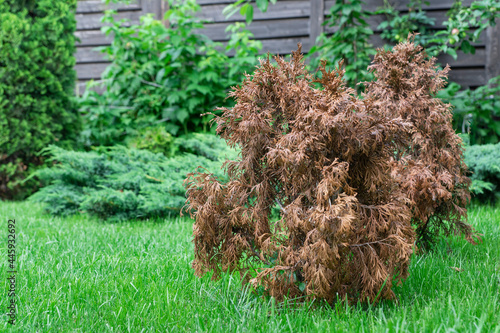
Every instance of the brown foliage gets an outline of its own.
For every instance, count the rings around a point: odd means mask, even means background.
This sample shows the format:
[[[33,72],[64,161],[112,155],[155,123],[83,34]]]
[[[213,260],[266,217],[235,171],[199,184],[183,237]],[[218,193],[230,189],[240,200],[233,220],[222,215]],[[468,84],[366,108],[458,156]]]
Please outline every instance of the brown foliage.
[[[321,66],[322,78],[316,81],[305,69],[299,47],[288,63],[277,56],[275,67],[269,59],[262,61],[253,76],[247,76],[241,87],[236,87],[230,95],[238,102],[233,109],[224,108],[221,116],[217,118],[217,133],[231,145],[241,147],[241,160],[225,162],[230,181],[224,184],[209,173],[191,173],[186,181],[188,197],[187,207],[196,220],[194,228],[195,259],[193,264],[196,274],[200,276],[212,271],[214,280],[223,272],[239,270],[247,283],[264,287],[269,294],[278,298],[302,296],[322,298],[331,303],[337,296],[371,301],[395,296],[391,289],[394,282],[406,278],[415,235],[411,222],[410,203],[392,173],[394,152],[405,150],[412,124],[383,108],[375,94],[368,94],[362,99],[355,97],[355,92],[343,84],[341,67],[331,72]],[[276,221],[270,217],[273,206],[280,207],[280,218]],[[314,88],[314,81],[323,88]]]
[[[379,51],[370,67],[375,75],[375,81],[368,84],[365,97],[374,101],[373,106],[382,113],[401,118],[412,125],[408,145],[399,148],[394,160],[393,175],[400,182],[402,190],[411,201],[413,222],[416,228],[419,245],[426,247],[436,239],[440,230],[447,234],[462,234],[472,244],[480,237],[469,225],[462,221],[467,219],[466,205],[470,199],[469,187],[470,181],[466,175],[467,168],[463,160],[462,140],[454,131],[451,125],[452,116],[451,106],[432,96],[443,87],[449,70],[449,66],[438,72],[434,58],[429,59],[421,47],[409,42],[396,45],[392,51]]]

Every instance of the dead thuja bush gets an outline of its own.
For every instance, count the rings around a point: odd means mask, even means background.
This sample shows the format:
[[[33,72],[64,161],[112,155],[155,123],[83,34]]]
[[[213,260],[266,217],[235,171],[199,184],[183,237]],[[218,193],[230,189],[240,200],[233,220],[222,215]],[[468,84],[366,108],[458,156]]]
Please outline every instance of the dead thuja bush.
[[[452,117],[451,106],[433,96],[445,85],[449,66],[439,72],[436,67],[434,58],[429,58],[420,46],[416,46],[409,42],[396,45],[392,51],[379,51],[370,67],[375,75],[375,80],[367,85],[365,98],[373,101],[373,106],[382,113],[401,118],[412,125],[412,131],[408,132],[409,144],[405,146],[399,146],[393,162],[392,174],[399,182],[402,190],[411,201],[412,221],[416,228],[418,246],[427,248],[437,239],[440,232],[447,234],[461,234],[471,243],[475,244],[480,238],[473,228],[463,221],[467,218],[466,204],[470,201],[469,185],[471,180],[466,176],[467,168],[463,159],[463,144],[461,139],[454,131],[451,123]]]
[[[193,266],[198,276],[211,272],[216,280],[222,272],[239,271],[245,281],[264,288],[269,294],[278,298],[304,296],[324,299],[331,303],[337,297],[371,301],[395,297],[390,287],[407,277],[409,262],[415,238],[409,202],[391,171],[393,153],[406,147],[411,124],[401,118],[385,112],[370,95],[360,100],[353,90],[344,85],[341,67],[331,72],[321,67],[322,78],[317,80],[306,71],[299,46],[289,62],[275,56],[276,66],[268,59],[262,61],[254,73],[230,94],[237,102],[233,108],[224,108],[221,116],[216,118],[218,134],[230,144],[241,148],[241,159],[225,163],[230,181],[222,183],[210,173],[197,172],[189,174],[186,183],[188,198],[187,208],[196,220],[194,227],[195,258]],[[280,219],[272,219],[272,207],[279,207]],[[315,88],[315,82],[322,88]]]

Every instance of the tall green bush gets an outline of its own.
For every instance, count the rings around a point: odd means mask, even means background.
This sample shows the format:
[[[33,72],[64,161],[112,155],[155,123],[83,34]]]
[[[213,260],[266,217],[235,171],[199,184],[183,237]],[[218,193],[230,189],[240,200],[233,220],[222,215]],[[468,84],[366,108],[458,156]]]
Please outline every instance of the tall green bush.
[[[164,15],[169,22],[169,27],[147,15],[142,17],[140,24],[130,25],[123,21],[115,21],[113,12],[108,12],[102,20],[111,24],[102,29],[108,35],[113,36],[113,43],[102,50],[112,62],[102,75],[103,95],[88,89],[80,100],[85,122],[84,141],[87,146],[98,145],[112,145],[126,141],[127,137],[134,136],[145,127],[163,126],[168,132],[175,136],[193,131],[207,130],[210,117],[205,113],[213,111],[215,107],[226,106],[233,102],[224,100],[230,87],[240,82],[245,71],[251,71],[257,60],[256,56],[261,47],[260,43],[250,40],[252,34],[241,24],[230,25],[231,38],[224,53],[221,45],[212,41],[207,37],[195,31],[204,25],[193,14],[200,9],[194,0],[180,2],[171,0],[171,9]],[[236,53],[236,57],[230,58],[228,52]]]
[[[37,153],[48,144],[56,143],[68,147],[79,131],[79,121],[72,95],[74,91],[75,77],[74,64],[75,40],[74,33],[76,25],[75,18],[76,0],[0,0],[0,189],[0,199],[18,199],[24,197],[35,189],[38,184],[34,181],[22,183],[27,174],[44,162]]]
[[[483,144],[494,144],[500,141],[500,75],[493,78],[485,85],[474,90],[468,89],[462,90],[459,84],[453,82],[449,84],[447,88],[437,96],[454,106],[454,116],[455,128],[458,132],[469,133],[469,140],[472,145]]]

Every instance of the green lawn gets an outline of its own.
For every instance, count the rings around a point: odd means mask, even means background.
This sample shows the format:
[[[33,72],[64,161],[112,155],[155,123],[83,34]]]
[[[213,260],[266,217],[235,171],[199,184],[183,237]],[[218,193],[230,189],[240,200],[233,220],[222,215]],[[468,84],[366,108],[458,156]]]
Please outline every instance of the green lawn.
[[[15,217],[17,226],[17,266],[18,322],[12,331],[27,332],[153,332],[159,331],[268,332],[274,331],[311,332],[317,331],[418,332],[438,331],[443,332],[500,332],[500,208],[477,207],[470,210],[470,221],[485,236],[482,244],[473,246],[460,239],[450,239],[441,243],[433,253],[413,258],[409,276],[404,285],[395,289],[400,303],[385,302],[373,307],[339,305],[332,307],[322,304],[310,303],[295,307],[278,304],[269,299],[264,299],[242,288],[235,277],[227,276],[216,283],[208,277],[196,278],[190,266],[193,256],[191,238],[192,222],[188,219],[176,219],[151,222],[137,221],[118,224],[105,223],[84,217],[56,218],[43,214],[39,206],[27,203],[0,203],[0,214],[2,221],[0,247],[3,294],[0,298],[0,313],[7,313],[7,220]],[[0,323],[0,331],[10,330],[5,314]]]

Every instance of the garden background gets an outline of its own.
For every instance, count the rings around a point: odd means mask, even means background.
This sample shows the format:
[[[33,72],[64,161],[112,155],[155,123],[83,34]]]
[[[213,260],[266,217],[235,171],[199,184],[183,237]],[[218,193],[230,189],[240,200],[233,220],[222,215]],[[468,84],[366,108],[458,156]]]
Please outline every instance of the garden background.
[[[286,55],[296,48],[297,43],[302,43],[304,53],[309,50],[322,32],[332,33],[339,29],[322,25],[335,1],[331,0],[289,0],[279,1],[264,13],[256,10],[253,24],[248,28],[263,44],[262,53],[280,54]],[[81,41],[77,43],[76,64],[80,89],[84,89],[85,81],[91,79],[98,80],[109,62],[102,53],[95,51],[95,46],[110,45],[110,39],[103,35],[100,30],[103,25],[101,18],[105,6],[98,0],[79,0],[77,8],[77,30],[76,35]],[[458,51],[457,60],[449,55],[442,55],[438,57],[440,63],[449,64],[453,70],[450,74],[450,79],[465,87],[476,87],[484,85],[490,79],[500,74],[500,65],[498,61],[500,57],[500,29],[498,25],[487,29],[475,43],[477,53],[471,54]],[[204,27],[201,31],[215,41],[224,42],[229,41],[229,35],[224,29],[234,21],[245,21],[239,12],[228,18],[222,13],[224,8],[234,1],[214,0],[198,0],[200,11],[195,15],[207,21]],[[129,4],[117,4],[110,7],[118,10],[117,18],[127,18],[133,23],[138,23],[140,16],[148,12],[154,14],[155,18],[160,19],[166,10],[167,3],[160,0],[143,0]],[[435,21],[434,28],[445,29],[443,23],[447,19],[446,14],[454,4],[454,0],[439,0],[421,4],[427,16]],[[367,21],[374,32],[369,41],[376,47],[381,47],[387,42],[380,36],[384,29],[378,26],[387,19],[383,13],[371,16]],[[363,9],[374,12],[385,5],[383,0],[369,0],[363,5]],[[410,1],[391,1],[395,8],[403,13],[407,12]],[[470,6],[472,0],[462,1],[464,6]]]
[[[8,297],[0,297],[0,306],[4,318],[0,329],[19,331],[263,331],[500,331],[500,207],[500,23],[500,3],[495,0],[463,1],[427,1],[285,0],[232,1],[226,0],[171,1],[141,0],[137,2],[56,0],[0,0],[0,212],[4,220],[16,219],[16,256],[6,256],[11,247],[6,235],[0,246],[2,272],[16,265],[16,325],[9,324]],[[332,67],[345,58],[345,83],[361,95],[365,87],[356,83],[374,79],[367,69],[378,47],[390,48],[416,31],[415,42],[437,57],[439,66],[451,65],[450,82],[437,96],[453,106],[453,127],[464,141],[464,160],[470,170],[472,201],[469,205],[469,223],[482,235],[483,243],[473,246],[458,236],[439,234],[426,251],[412,257],[409,277],[403,285],[393,287],[397,300],[373,304],[292,299],[281,302],[247,286],[242,288],[239,274],[227,274],[215,282],[208,275],[197,279],[190,265],[193,260],[192,219],[178,216],[187,199],[183,180],[200,165],[224,181],[228,177],[221,167],[226,159],[238,159],[238,147],[230,147],[215,135],[211,112],[220,115],[216,107],[234,107],[234,101],[225,98],[233,86],[240,84],[266,53],[288,55],[302,42],[308,70],[314,72],[322,58]],[[5,296],[10,287],[4,278]]]

